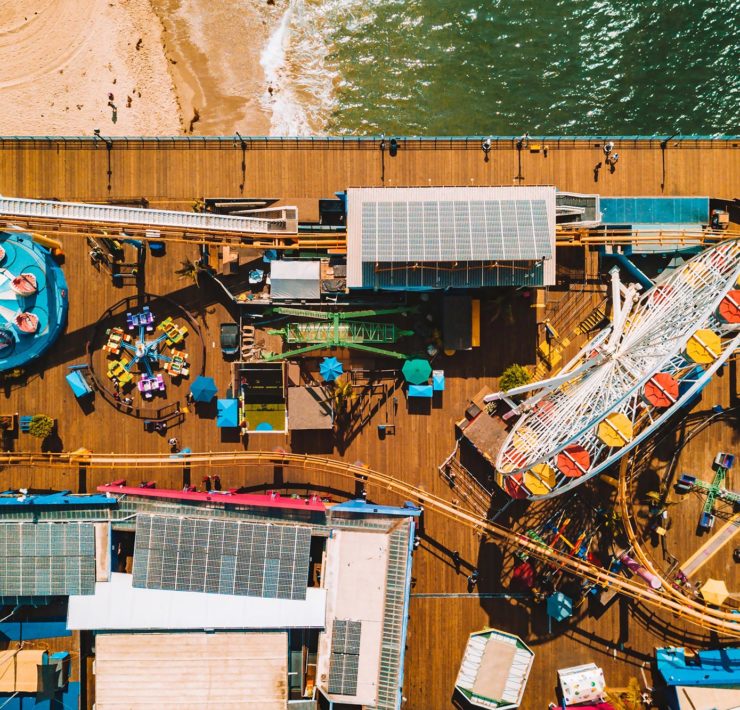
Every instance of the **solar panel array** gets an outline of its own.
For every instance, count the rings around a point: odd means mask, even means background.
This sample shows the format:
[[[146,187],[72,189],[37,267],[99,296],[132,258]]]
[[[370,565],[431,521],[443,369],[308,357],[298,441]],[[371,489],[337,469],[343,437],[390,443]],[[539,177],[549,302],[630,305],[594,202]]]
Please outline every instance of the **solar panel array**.
[[[93,594],[95,590],[95,537],[93,523],[23,523],[19,524],[0,524],[0,597],[24,596],[28,597],[87,594]]]
[[[515,199],[509,200],[472,200],[363,202],[362,207],[362,262],[435,262],[517,260],[535,260],[552,257],[551,229],[548,221],[547,202],[543,199]]]
[[[334,620],[332,630],[332,645],[329,676],[329,692],[333,694],[353,696],[357,693],[361,631],[361,621]]]
[[[228,594],[285,599],[305,599],[308,579],[310,543],[310,528],[303,526],[275,525],[243,521],[185,518],[139,514],[137,518],[133,570],[133,587]]]

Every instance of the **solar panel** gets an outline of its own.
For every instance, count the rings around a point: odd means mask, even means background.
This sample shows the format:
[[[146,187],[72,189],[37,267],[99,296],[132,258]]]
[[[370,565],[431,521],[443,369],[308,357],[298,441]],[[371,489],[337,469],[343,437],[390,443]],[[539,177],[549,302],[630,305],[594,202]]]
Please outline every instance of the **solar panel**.
[[[140,514],[137,518],[133,570],[133,587],[203,592],[286,599],[305,599],[308,577],[310,542],[310,528],[303,526],[278,525],[251,522],[172,517]]]
[[[336,619],[332,627],[332,647],[330,660],[329,683],[329,692],[334,694],[351,696],[356,694],[359,665],[359,660],[361,633],[361,622]]]
[[[95,585],[95,540],[93,523],[24,523],[20,524],[0,524],[0,597],[23,596],[52,596],[76,594],[93,594]]]
[[[551,230],[548,220],[547,202],[543,199],[510,199],[506,200],[460,200],[363,202],[362,207],[362,261],[367,262],[437,262],[515,260],[538,260],[552,256]]]

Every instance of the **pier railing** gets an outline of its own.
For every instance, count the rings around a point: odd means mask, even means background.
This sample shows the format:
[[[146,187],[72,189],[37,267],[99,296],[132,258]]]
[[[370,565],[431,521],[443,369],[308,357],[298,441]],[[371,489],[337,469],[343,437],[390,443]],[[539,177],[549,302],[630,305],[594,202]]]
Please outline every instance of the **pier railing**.
[[[740,135],[713,136],[709,135],[671,136],[662,135],[646,136],[637,135],[569,136],[544,135],[538,136],[405,136],[355,136],[351,135],[306,137],[240,136],[183,136],[0,136],[0,149],[25,147],[37,149],[44,147],[91,148],[140,149],[172,148],[186,150],[190,148],[219,150],[229,148],[248,150],[275,149],[295,150],[320,149],[390,149],[392,139],[400,148],[427,149],[481,149],[483,141],[490,141],[492,149],[518,149],[529,152],[546,149],[569,149],[598,148],[608,141],[613,141],[621,147],[654,149],[659,148],[715,148],[740,147]]]

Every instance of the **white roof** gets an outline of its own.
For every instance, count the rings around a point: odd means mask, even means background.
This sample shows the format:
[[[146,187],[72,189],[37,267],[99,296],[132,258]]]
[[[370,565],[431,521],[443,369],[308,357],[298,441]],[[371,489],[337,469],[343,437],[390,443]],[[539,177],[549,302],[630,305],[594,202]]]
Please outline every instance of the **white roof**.
[[[290,600],[219,594],[134,588],[132,574],[112,573],[110,582],[96,582],[94,595],[71,595],[69,599],[67,627],[74,630],[149,630],[172,629],[258,629],[322,628],[325,624],[326,604],[326,589],[309,587],[305,600]]]
[[[320,299],[320,262],[316,260],[277,260],[270,263],[270,291],[272,299],[279,300]]]
[[[201,632],[192,633],[100,633],[95,636],[95,710],[154,710],[195,708],[202,710],[285,710],[288,702],[288,641],[286,632]]]
[[[384,617],[386,581],[389,558],[389,536],[386,532],[336,530],[327,541],[323,584],[330,590],[327,605],[326,631],[320,635],[317,668],[318,686],[333,702],[367,706],[375,706],[377,702],[378,680],[381,660],[382,630]],[[329,690],[333,652],[332,638],[335,621],[353,621],[361,623],[361,630],[357,671],[356,693],[352,695],[331,694]]]

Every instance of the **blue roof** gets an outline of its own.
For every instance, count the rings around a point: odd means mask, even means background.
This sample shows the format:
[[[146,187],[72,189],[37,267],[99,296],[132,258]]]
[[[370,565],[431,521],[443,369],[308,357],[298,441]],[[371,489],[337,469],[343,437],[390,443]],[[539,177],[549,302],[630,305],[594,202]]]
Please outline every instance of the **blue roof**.
[[[696,655],[687,660],[684,648],[657,648],[656,653],[657,666],[668,686],[727,686],[740,688],[740,648],[729,648],[699,651]]]
[[[709,197],[600,197],[600,209],[602,213],[602,221],[606,224],[628,224],[638,223],[655,225],[660,223],[681,224],[699,224],[709,222]]]
[[[217,427],[238,427],[238,399],[217,399]]]
[[[80,370],[76,370],[64,376],[76,398],[80,398],[92,393],[92,390]]]
[[[331,507],[331,512],[345,512],[369,515],[373,514],[391,516],[412,516],[417,517],[421,514],[421,509],[409,503],[408,507],[397,507],[380,505],[369,503],[361,498],[340,503]]]
[[[66,507],[91,508],[103,507],[112,508],[117,505],[117,499],[103,494],[74,494],[67,491],[61,491],[49,493],[29,494],[22,494],[18,491],[8,490],[0,493],[0,507],[6,510],[16,508],[34,507],[36,508],[62,506]]]

